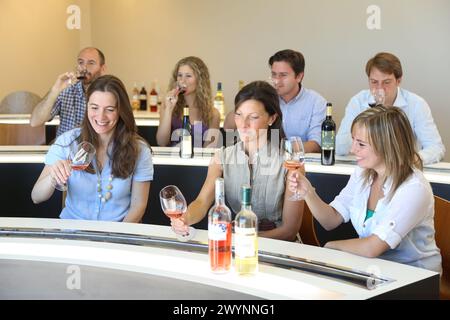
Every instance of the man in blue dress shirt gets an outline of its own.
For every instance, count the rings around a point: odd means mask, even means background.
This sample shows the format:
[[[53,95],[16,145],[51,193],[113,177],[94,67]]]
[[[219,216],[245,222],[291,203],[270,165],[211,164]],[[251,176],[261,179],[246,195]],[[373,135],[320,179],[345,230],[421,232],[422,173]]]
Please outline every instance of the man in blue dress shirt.
[[[277,52],[269,59],[269,63],[271,70],[271,80],[279,96],[280,105],[283,115],[283,128],[287,137],[296,136],[300,136],[304,144],[305,152],[321,152],[321,125],[325,118],[326,114],[326,105],[327,101],[319,94],[316,91],[303,87],[302,82],[304,76],[305,62],[303,55],[299,52],[288,49]]]
[[[299,52],[287,49],[278,52],[269,58],[269,64],[271,68],[271,76],[270,80],[277,92],[279,96],[280,105],[283,116],[283,129],[287,137],[296,136],[301,137],[306,153],[321,152],[321,125],[326,115],[326,100],[319,94],[313,90],[305,88],[301,83],[304,76],[305,61],[303,55]],[[226,116],[224,123],[224,129],[236,129],[234,118],[234,110]]]
[[[433,119],[430,108],[425,100],[421,97],[400,87],[403,73],[400,61],[396,56],[390,53],[382,52],[377,54],[366,63],[366,73],[368,77],[370,90],[363,90],[353,97],[351,99],[346,108],[344,117],[341,122],[336,139],[336,153],[339,155],[345,155],[349,154],[352,142],[352,138],[350,130],[353,119],[363,111],[369,108],[374,99],[371,93],[376,89],[383,89],[385,93],[385,98],[384,105],[389,106],[395,106],[400,108],[406,113],[417,140],[417,147],[420,156],[424,164],[429,164],[438,162],[443,159],[445,152],[445,147]]]

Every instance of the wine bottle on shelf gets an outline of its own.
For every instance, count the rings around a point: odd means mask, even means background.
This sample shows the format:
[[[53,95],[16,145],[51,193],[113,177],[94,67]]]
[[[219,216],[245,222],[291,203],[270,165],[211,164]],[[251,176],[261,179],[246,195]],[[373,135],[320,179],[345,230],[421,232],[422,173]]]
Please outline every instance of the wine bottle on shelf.
[[[180,157],[183,158],[192,158],[194,154],[193,149],[192,133],[191,126],[189,118],[189,107],[185,106],[183,110],[182,132],[181,136],[180,149]]]
[[[139,110],[140,106],[140,102],[139,95],[140,93],[136,83],[135,81],[132,93],[132,98],[131,102],[133,111],[135,111]]]
[[[238,88],[239,92],[245,85],[245,82],[243,80],[239,80],[238,84]]]
[[[322,148],[321,157],[321,165],[334,165],[335,161],[335,137],[336,127],[335,123],[332,118],[332,104],[328,102],[326,112],[326,119],[322,122],[321,131],[321,150]]]
[[[231,211],[225,204],[224,178],[217,178],[215,182],[215,205],[210,210],[208,216],[208,238],[210,267],[214,273],[224,273],[229,271],[231,264]]]
[[[255,274],[258,270],[258,253],[257,230],[258,223],[256,214],[251,210],[251,187],[248,185],[242,185],[241,188],[242,197],[241,202],[241,210],[237,215],[235,219],[235,269],[240,275]]]
[[[222,83],[220,82],[218,82],[217,86],[217,90],[216,94],[214,98],[214,106],[219,112],[222,120],[224,117],[225,109],[223,92],[222,89]]]
[[[150,112],[157,112],[158,110],[158,93],[156,89],[156,79],[153,83],[153,85],[149,95],[149,102]]]
[[[147,111],[147,92],[145,88],[145,85],[143,84],[141,89],[140,92],[139,98],[140,102],[140,110],[143,111]]]

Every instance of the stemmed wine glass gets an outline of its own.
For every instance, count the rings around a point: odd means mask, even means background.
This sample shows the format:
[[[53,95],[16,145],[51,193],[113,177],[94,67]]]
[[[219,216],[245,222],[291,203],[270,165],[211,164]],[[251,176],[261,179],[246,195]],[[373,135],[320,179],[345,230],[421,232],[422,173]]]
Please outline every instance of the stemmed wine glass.
[[[273,76],[269,76],[268,80],[267,81],[270,85],[276,89],[278,84],[278,80],[274,77]]]
[[[77,67],[74,71],[70,73],[70,76],[68,80],[70,85],[77,83],[78,81],[82,81],[85,79],[86,79],[88,71],[85,69],[80,69]]]
[[[380,105],[384,105],[385,101],[385,93],[384,89],[380,88],[375,88],[370,91],[369,105],[370,107],[374,107]]]
[[[84,141],[78,144],[77,148],[71,149],[68,160],[69,160],[72,171],[73,170],[79,171],[84,170],[88,167],[95,156],[96,152],[95,148],[90,142]],[[58,183],[55,179],[52,179],[52,184],[54,188],[60,191],[67,191],[67,184],[62,184]]]
[[[186,91],[187,86],[184,82],[178,81],[177,80],[176,85],[175,90],[176,88],[175,95],[178,96],[180,94],[184,94]]]
[[[161,190],[159,195],[160,197],[161,207],[166,216],[172,219],[177,219],[182,217],[186,213],[187,209],[187,204],[185,199],[183,195],[180,190],[176,186],[172,185],[168,185]],[[185,242],[193,238],[195,231],[194,227],[189,227],[189,231],[183,235],[176,234],[178,240],[184,242]]]
[[[290,171],[292,170],[296,170],[304,164],[305,160],[305,155],[303,143],[301,138],[297,136],[293,136],[289,138],[283,138],[281,143],[281,147],[284,158],[284,162],[283,164],[286,169]],[[288,198],[288,200],[295,201],[303,200],[304,199],[297,190],[292,196]]]

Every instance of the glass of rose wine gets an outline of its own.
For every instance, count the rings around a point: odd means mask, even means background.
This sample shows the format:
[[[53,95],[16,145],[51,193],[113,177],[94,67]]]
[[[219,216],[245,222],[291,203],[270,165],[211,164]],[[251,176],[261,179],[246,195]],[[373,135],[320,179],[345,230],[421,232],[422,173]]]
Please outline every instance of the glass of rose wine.
[[[79,143],[75,149],[71,149],[68,160],[70,163],[71,169],[76,171],[80,171],[84,170],[88,167],[95,156],[96,150],[94,146],[90,143],[86,141],[82,141],[84,142]],[[66,183],[64,184],[59,183],[53,178],[52,183],[54,188],[60,191],[67,191],[68,187]]]
[[[187,204],[185,199],[183,195],[180,190],[176,186],[172,185],[168,185],[161,190],[159,195],[160,197],[161,207],[166,216],[172,219],[180,219],[187,210]],[[189,231],[185,234],[181,235],[180,234],[176,234],[178,240],[184,242],[185,242],[193,238],[195,231],[194,227],[189,227]]]
[[[288,170],[296,170],[304,164],[305,160],[305,155],[303,143],[301,137],[293,136],[288,138],[283,138],[281,144],[282,152],[284,157],[284,161],[283,166]],[[288,198],[288,200],[295,201],[303,200],[303,198],[297,190],[292,196]]]

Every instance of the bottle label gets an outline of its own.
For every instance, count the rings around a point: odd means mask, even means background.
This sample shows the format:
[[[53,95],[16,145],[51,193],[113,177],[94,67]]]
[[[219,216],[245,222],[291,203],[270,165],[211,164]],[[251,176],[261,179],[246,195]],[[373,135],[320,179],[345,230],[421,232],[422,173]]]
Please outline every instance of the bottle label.
[[[192,142],[190,134],[189,136],[184,136],[182,137],[181,146],[181,152],[183,156],[191,156],[192,154],[192,148],[191,150]]]
[[[334,150],[335,148],[335,132],[333,131],[322,131],[322,137],[321,141],[322,145],[321,148],[324,150]]]
[[[214,101],[214,107],[222,114],[224,111],[224,102],[222,101]]]
[[[208,236],[209,240],[222,241],[226,240],[227,234],[228,223],[212,223],[208,225]]]
[[[158,103],[158,96],[156,95],[150,95],[150,97],[149,102],[150,106],[156,106]]]
[[[235,227],[235,255],[241,258],[254,257],[256,252],[256,232],[255,228],[245,228]]]

